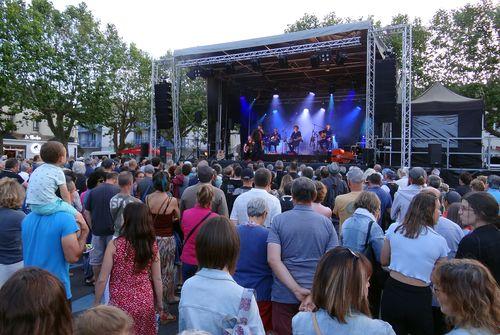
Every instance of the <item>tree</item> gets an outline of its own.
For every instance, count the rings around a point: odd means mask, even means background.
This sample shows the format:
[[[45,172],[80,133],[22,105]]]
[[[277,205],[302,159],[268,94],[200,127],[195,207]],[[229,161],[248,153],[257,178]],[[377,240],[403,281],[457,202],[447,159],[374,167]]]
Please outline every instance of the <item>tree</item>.
[[[119,36],[115,27],[109,24],[105,32],[106,40],[106,48],[108,56],[107,69],[111,78],[110,108],[107,112],[103,124],[110,129],[109,133],[113,138],[115,153],[126,147],[126,138],[131,132],[140,130],[142,125],[148,122],[150,113],[151,75],[151,60],[149,56],[134,45],[127,46]]]
[[[24,112],[26,118],[35,121],[46,120],[56,139],[65,144],[69,141],[71,130],[78,124],[85,126],[98,124],[103,118],[109,106],[107,97],[110,93],[110,79],[107,72],[103,71],[107,55],[103,52],[104,38],[97,22],[83,2],[77,6],[68,6],[64,12],[57,11],[48,0],[35,0],[27,7],[20,1],[9,1],[5,4],[13,15],[8,15],[6,25],[10,28],[6,43],[12,48],[11,54],[16,58],[10,60],[8,66],[15,69],[15,74],[10,78],[11,89],[16,92],[9,106],[15,112]],[[28,114],[27,109],[31,110]]]
[[[431,80],[441,82],[463,95],[474,98],[481,98],[485,100],[486,116],[485,129],[496,136],[500,136],[500,132],[493,129],[493,124],[500,122],[500,114],[498,110],[500,103],[500,82],[498,66],[500,51],[500,44],[498,40],[500,13],[490,0],[485,0],[473,5],[469,4],[460,9],[448,11],[440,10],[433,17],[430,28],[431,35],[428,51],[429,62],[425,70]]]

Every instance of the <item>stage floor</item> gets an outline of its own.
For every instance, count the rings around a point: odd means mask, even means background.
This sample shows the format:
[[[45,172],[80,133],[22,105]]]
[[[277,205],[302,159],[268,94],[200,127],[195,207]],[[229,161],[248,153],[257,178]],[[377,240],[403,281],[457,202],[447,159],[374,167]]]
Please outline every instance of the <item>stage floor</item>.
[[[288,162],[297,161],[301,163],[329,163],[331,160],[331,155],[327,154],[289,154],[273,153],[264,154],[263,161],[268,162],[276,162],[277,160],[281,160],[284,162]]]

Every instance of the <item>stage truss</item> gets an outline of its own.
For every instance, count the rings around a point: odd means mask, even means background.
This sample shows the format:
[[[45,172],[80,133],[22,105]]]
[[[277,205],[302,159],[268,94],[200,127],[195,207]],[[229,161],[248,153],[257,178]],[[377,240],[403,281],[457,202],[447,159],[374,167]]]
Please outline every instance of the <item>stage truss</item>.
[[[169,80],[172,84],[172,97],[174,157],[176,161],[180,159],[181,149],[181,144],[179,124],[179,115],[182,111],[179,104],[181,84],[181,69],[189,67],[215,64],[254,59],[254,58],[297,54],[324,48],[337,49],[361,45],[361,37],[352,37],[337,40],[311,43],[294,46],[209,57],[177,61],[174,57],[152,61],[151,95],[150,136],[150,155],[157,147],[157,133],[154,100],[154,85],[163,80]],[[376,40],[384,45],[384,38],[390,35],[400,34],[402,39],[402,49],[400,75],[401,103],[402,108],[401,159],[401,167],[411,167],[411,89],[412,43],[412,30],[411,25],[394,25],[375,30],[372,25],[367,33],[366,97],[365,130],[366,148],[375,148],[375,126],[374,122],[375,110],[375,82]],[[220,138],[215,142],[220,144]]]

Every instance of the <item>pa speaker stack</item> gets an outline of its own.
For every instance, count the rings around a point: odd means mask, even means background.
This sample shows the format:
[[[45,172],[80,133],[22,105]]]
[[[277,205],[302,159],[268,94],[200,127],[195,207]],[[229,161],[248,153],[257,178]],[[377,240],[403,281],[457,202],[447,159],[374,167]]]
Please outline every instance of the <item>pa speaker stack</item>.
[[[170,82],[162,81],[164,82],[157,83],[154,88],[155,94],[155,109],[157,129],[169,129],[173,128],[172,100],[172,86]]]

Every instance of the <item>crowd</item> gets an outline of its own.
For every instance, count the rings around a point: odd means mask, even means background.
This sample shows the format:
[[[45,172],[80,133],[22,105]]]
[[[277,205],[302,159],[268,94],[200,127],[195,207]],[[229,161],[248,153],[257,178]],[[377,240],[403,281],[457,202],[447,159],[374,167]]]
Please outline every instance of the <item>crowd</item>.
[[[67,159],[64,145],[51,140],[42,146],[40,155],[31,160],[0,159],[0,334],[82,334],[157,334],[158,325],[178,321],[180,334],[419,334],[488,335],[500,333],[500,176],[461,173],[456,189],[444,183],[437,168],[430,171],[417,167],[395,171],[377,165],[363,170],[357,166],[345,167],[332,163],[315,169],[299,162],[283,163],[208,161],[163,162],[157,157],[150,159]],[[69,263],[83,262],[86,285],[95,285],[95,306],[73,320],[71,312],[71,291]],[[179,303],[179,320],[170,310],[174,303]]]

